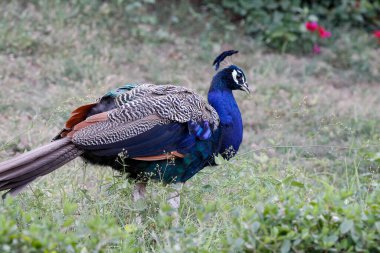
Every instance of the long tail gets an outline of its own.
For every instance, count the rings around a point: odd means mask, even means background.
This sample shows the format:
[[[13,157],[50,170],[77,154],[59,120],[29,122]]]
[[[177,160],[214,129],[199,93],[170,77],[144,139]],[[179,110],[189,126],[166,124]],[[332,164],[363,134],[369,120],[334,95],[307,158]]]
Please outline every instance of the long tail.
[[[57,169],[83,153],[83,151],[79,149],[71,142],[70,138],[63,138],[16,157],[0,163],[0,191],[9,190],[3,197],[8,194],[16,195],[18,193],[27,185],[38,177],[45,175]]]

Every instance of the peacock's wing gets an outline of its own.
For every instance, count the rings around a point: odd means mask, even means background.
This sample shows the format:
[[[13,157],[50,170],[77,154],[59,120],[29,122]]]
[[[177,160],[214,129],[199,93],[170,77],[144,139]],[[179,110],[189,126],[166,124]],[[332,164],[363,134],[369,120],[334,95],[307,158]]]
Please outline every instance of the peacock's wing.
[[[118,88],[110,91],[105,94],[99,98],[97,102],[83,105],[75,109],[71,114],[70,118],[66,121],[65,126],[52,140],[54,141],[60,139],[64,137],[78,124],[83,121],[88,117],[93,115],[114,109],[116,106],[114,101],[116,97],[120,95],[137,87],[137,84],[126,84]]]
[[[74,143],[84,149],[100,156],[113,156],[122,152],[130,158],[136,158],[158,156],[171,152],[181,156],[185,155],[198,139],[205,139],[211,136],[211,132],[218,128],[219,118],[215,110],[200,96],[188,89],[171,85],[161,85],[143,84],[120,95],[115,98],[116,109],[93,115],[75,126],[73,131],[69,133]]]

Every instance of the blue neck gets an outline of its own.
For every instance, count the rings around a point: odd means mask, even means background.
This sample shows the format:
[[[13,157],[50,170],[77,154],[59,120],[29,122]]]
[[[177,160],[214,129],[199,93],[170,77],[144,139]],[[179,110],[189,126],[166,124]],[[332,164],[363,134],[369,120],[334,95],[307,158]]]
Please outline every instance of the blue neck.
[[[213,79],[208,95],[208,102],[212,105],[219,115],[220,121],[221,136],[219,141],[220,143],[219,153],[222,154],[228,149],[233,148],[233,152],[237,152],[242,141],[243,133],[243,127],[241,115],[240,111],[234,97],[231,89],[227,87],[224,80],[217,74]],[[226,158],[229,158],[229,155],[226,155]]]

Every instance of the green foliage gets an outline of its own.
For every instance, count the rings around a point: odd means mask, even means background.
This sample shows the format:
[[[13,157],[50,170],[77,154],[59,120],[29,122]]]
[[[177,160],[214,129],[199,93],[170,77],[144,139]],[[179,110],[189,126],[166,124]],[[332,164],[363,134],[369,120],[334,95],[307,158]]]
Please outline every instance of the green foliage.
[[[154,251],[161,252],[242,252],[248,251],[271,252],[321,252],[328,251],[361,252],[375,252],[379,251],[380,229],[380,187],[373,181],[371,190],[363,196],[358,195],[355,187],[351,190],[344,188],[339,190],[326,179],[322,179],[317,183],[310,184],[312,178],[302,178],[298,175],[292,174],[282,179],[272,172],[265,176],[248,176],[253,169],[257,172],[261,171],[260,167],[272,170],[273,160],[266,158],[257,168],[252,168],[252,161],[243,159],[234,163],[222,161],[217,173],[209,180],[210,184],[204,184],[204,176],[197,176],[182,192],[182,204],[178,213],[180,220],[179,225],[173,225],[173,211],[165,201],[171,189],[158,184],[149,185],[147,199],[134,203],[129,198],[132,187],[123,177],[113,179],[108,177],[101,179],[110,189],[99,192],[90,192],[77,185],[58,190],[40,185],[30,194],[23,194],[16,199],[7,199],[0,207],[0,248],[2,252],[118,252],[126,250],[130,252]],[[69,178],[75,177],[76,168],[68,175],[64,173],[58,184],[65,184]],[[136,214],[142,218],[143,224],[136,223]],[[227,175],[232,169],[238,173]]]
[[[263,43],[282,51],[288,51],[290,47],[297,45],[296,41],[302,39],[302,25],[307,19],[310,12],[306,9],[301,8],[301,1],[297,0],[291,1],[260,1],[262,0],[253,1],[245,0],[235,1],[223,0],[220,6],[213,5],[213,8],[222,8],[230,12],[232,19],[238,19],[245,32],[259,38],[265,42]],[[311,47],[310,45],[306,45],[305,48]],[[307,38],[305,35],[303,38]]]
[[[137,1],[125,0],[91,1],[87,0],[53,1],[42,0],[24,1],[20,11],[23,7],[32,5],[51,20],[54,25],[62,26],[67,25],[90,24],[90,20],[96,19],[92,26],[108,28],[111,32],[123,31],[129,37],[139,41],[158,43],[165,42],[173,42],[176,33],[191,35],[198,34],[202,45],[208,49],[212,48],[213,43],[206,38],[212,34],[213,39],[218,41],[234,39],[233,33],[242,34],[239,30],[260,40],[270,48],[283,52],[308,53],[312,51],[313,44],[318,40],[316,35],[307,31],[304,26],[305,22],[311,20],[319,20],[320,24],[333,32],[333,37],[338,38],[341,34],[342,28],[347,29],[357,28],[370,32],[380,26],[380,1],[356,0],[322,1],[290,0],[281,1],[277,0],[225,0],[221,1],[209,0],[198,1],[184,0],[164,3],[154,0],[143,0]],[[47,46],[48,42],[41,39],[47,33],[52,32],[51,26],[41,27],[36,33],[30,33],[31,28],[23,24],[24,17],[19,12],[9,13],[4,18],[7,22],[5,26],[0,23],[0,51],[17,54],[21,51],[26,54],[40,53],[55,49]],[[331,44],[332,37],[328,42],[319,40],[318,44]]]
[[[379,251],[380,232],[378,228],[380,224],[379,190],[375,191],[368,196],[363,207],[354,200],[352,192],[342,191],[337,191],[324,187],[325,192],[305,202],[296,192],[291,191],[268,203],[260,203],[254,193],[246,200],[255,208],[242,210],[236,208],[233,218],[233,228],[227,234],[226,248],[232,248],[234,252],[248,251],[252,250],[260,252],[322,252],[326,251],[347,252],[375,252]]]
[[[306,21],[319,19],[321,24],[330,29],[343,26],[351,28],[358,27],[370,31],[376,28],[380,25],[380,1],[374,1],[361,0],[319,1],[291,0],[281,1],[277,0],[263,1],[265,0],[224,0],[220,2],[210,1],[204,1],[210,4],[210,9],[222,8],[227,13],[231,20],[238,21],[245,32],[260,39],[270,47],[283,52],[287,51],[298,52],[310,52],[312,48],[312,42],[311,35],[305,30],[304,25]]]
[[[332,0],[328,1],[324,1],[312,2],[309,7],[312,12],[333,25],[341,26],[354,27],[359,27],[370,31],[377,28],[380,24],[380,2],[375,0],[341,0],[337,1]]]
[[[30,206],[26,209],[12,199],[8,199],[0,207],[0,246],[1,252],[87,252],[86,249],[103,252],[105,248],[109,248],[120,243],[121,240],[126,245],[133,244],[134,238],[125,233],[113,218],[109,219],[103,219],[101,215],[94,214],[83,220],[77,212],[78,207],[76,203],[65,199],[59,209],[53,210],[52,209],[44,210],[46,208],[53,207],[42,203],[38,206],[34,207]],[[84,225],[77,229],[73,229],[79,221]]]

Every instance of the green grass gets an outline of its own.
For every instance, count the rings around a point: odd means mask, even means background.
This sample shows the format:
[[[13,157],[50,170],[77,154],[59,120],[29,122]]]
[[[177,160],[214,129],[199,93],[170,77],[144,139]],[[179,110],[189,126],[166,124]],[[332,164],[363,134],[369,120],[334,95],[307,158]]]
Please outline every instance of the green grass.
[[[254,252],[378,252],[380,243],[380,127],[379,48],[363,31],[349,31],[334,39],[321,55],[304,57],[272,53],[252,39],[241,34],[235,26],[214,20],[201,10],[186,7],[186,3],[167,7],[155,16],[140,7],[128,3],[124,13],[114,2],[79,1],[75,4],[66,4],[55,1],[36,0],[31,2],[22,1],[2,2],[0,8],[0,161],[48,142],[59,131],[72,109],[83,103],[93,101],[111,88],[130,82],[174,83],[195,89],[205,96],[214,71],[211,66],[212,59],[224,48],[237,48],[241,53],[232,61],[244,69],[254,93],[249,96],[237,92],[236,96],[243,115],[244,125],[244,140],[238,155],[230,161],[218,160],[219,166],[204,169],[188,182],[182,190],[178,226],[172,225],[173,213],[165,200],[172,189],[155,182],[149,185],[146,200],[135,203],[131,200],[133,184],[108,168],[85,164],[79,159],[37,181],[15,199],[7,199],[0,207],[0,252]],[[219,27],[224,25],[230,25],[225,33]],[[136,222],[137,215],[142,217],[142,225]]]

